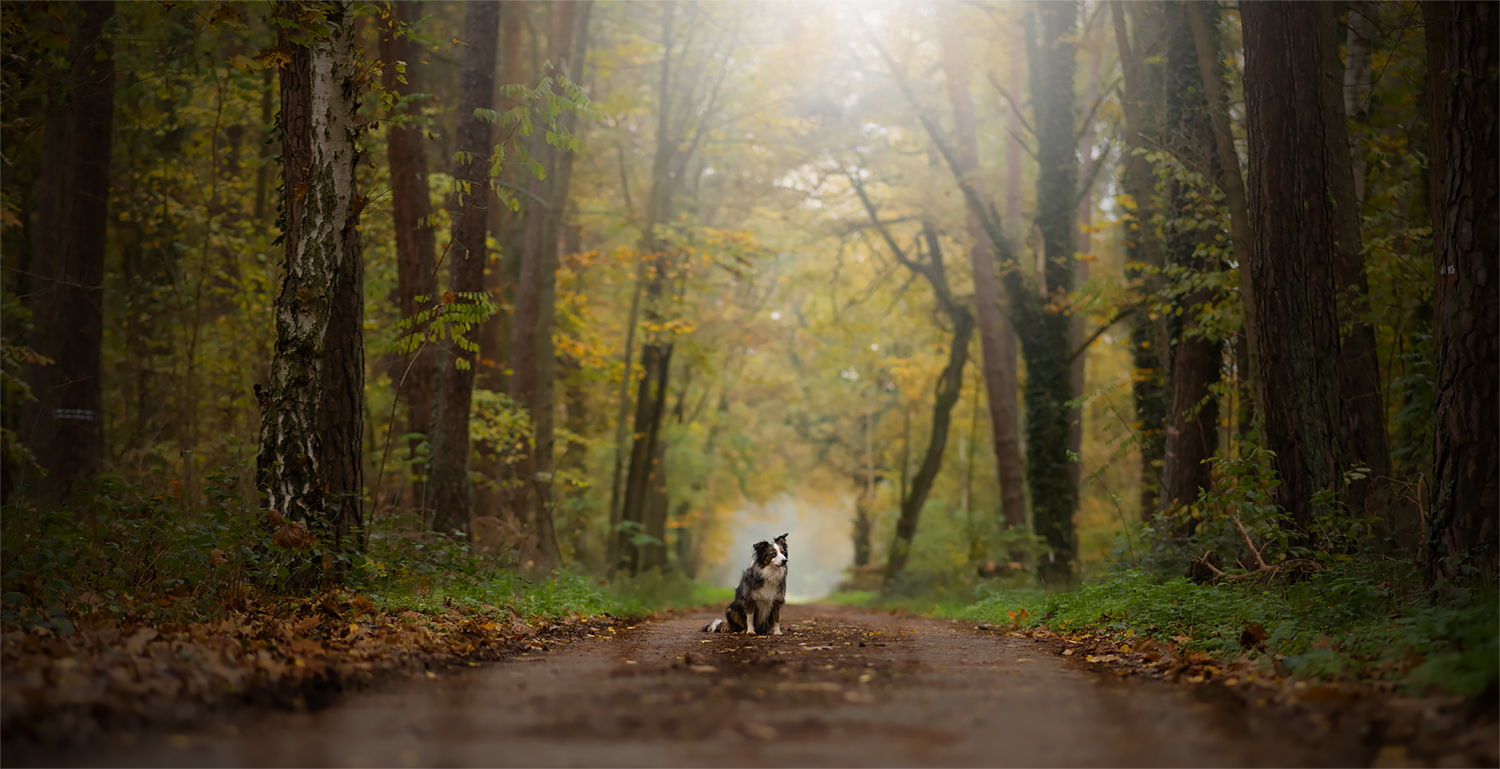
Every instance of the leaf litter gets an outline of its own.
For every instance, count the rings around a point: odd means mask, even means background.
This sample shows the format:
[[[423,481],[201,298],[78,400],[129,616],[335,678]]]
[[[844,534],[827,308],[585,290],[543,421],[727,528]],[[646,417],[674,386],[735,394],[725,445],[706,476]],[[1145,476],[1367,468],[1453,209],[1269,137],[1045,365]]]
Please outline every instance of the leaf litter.
[[[438,667],[476,664],[546,649],[550,644],[615,628],[609,615],[587,619],[574,615],[555,622],[539,620],[529,625],[513,607],[475,606],[384,612],[366,597],[331,595],[277,602],[246,601],[243,607],[216,621],[153,624],[116,619],[98,612],[77,619],[74,632],[63,635],[42,625],[8,626],[0,634],[0,728],[6,740],[54,746],[77,744],[103,732],[191,724],[213,709],[241,704],[313,709],[331,696],[396,675]]]

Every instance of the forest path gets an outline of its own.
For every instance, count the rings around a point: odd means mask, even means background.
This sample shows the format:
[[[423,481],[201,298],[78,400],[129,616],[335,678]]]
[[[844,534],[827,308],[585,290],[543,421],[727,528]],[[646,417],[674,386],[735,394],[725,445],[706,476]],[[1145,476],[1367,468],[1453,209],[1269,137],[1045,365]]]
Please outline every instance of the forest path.
[[[330,707],[312,712],[242,712],[235,722],[190,735],[155,735],[54,759],[69,765],[159,766],[284,765],[319,766],[852,766],[985,765],[1078,766],[1363,765],[1371,758],[1350,740],[1303,733],[1250,710],[1209,702],[1186,687],[1088,672],[1036,641],[981,632],[966,624],[826,605],[787,606],[782,636],[705,635],[699,629],[716,615],[707,612],[653,621],[497,664],[423,677],[344,697]]]

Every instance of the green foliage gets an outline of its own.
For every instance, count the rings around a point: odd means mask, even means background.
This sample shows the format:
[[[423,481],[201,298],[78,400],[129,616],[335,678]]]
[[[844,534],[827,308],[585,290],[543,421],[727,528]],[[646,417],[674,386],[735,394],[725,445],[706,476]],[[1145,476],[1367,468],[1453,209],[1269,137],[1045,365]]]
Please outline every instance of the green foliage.
[[[44,511],[11,505],[4,508],[3,548],[0,552],[0,577],[4,581],[1,617],[6,624],[35,624],[64,633],[71,632],[72,618],[101,612],[117,619],[183,621],[219,617],[229,608],[239,604],[253,586],[276,591],[289,577],[288,567],[303,555],[272,543],[272,534],[254,510],[243,505],[236,486],[237,469],[227,467],[206,477],[207,499],[188,510],[178,495],[151,495],[111,477],[102,478],[74,510]],[[311,551],[318,554],[315,536]]]
[[[1372,678],[1395,681],[1416,692],[1433,685],[1458,694],[1478,695],[1500,675],[1500,595],[1493,585],[1432,596],[1419,589],[1420,576],[1410,565],[1387,562],[1347,561],[1289,585],[1216,584],[1200,585],[1180,577],[1163,581],[1137,568],[1089,582],[1074,591],[1045,595],[1037,591],[1007,590],[993,592],[950,616],[968,620],[1047,627],[1060,631],[1130,632],[1226,658],[1246,652],[1240,640],[1247,626],[1258,625],[1266,630],[1265,652],[1250,651],[1251,657],[1272,656],[1293,674],[1309,678],[1340,679]]]

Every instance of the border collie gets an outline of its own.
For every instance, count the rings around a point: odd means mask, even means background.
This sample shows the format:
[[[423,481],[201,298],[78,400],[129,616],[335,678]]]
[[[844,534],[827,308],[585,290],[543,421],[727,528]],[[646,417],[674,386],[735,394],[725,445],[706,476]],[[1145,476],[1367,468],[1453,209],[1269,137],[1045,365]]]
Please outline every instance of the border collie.
[[[754,545],[755,556],[751,564],[744,570],[733,601],[726,609],[725,619],[716,619],[703,628],[703,632],[719,632],[724,629],[736,633],[781,635],[779,619],[782,607],[785,601],[788,554],[786,539],[788,535],[784,533],[772,542],[760,541]]]

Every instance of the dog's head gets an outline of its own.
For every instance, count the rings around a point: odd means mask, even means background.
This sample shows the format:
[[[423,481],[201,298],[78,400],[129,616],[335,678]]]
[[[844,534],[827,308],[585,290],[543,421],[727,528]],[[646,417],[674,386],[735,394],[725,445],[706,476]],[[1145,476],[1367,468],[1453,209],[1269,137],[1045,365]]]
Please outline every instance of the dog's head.
[[[787,546],[787,533],[777,537],[773,542],[759,541],[754,546],[756,564],[762,567],[775,566],[783,566],[788,563],[789,557]]]

